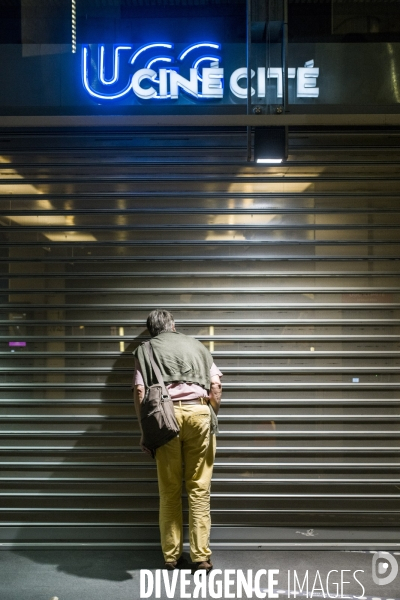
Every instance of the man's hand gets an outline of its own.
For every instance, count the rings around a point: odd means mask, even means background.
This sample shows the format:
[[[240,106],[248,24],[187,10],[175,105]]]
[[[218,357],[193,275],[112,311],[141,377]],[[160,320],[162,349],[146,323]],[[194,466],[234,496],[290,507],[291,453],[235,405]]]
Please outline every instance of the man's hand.
[[[209,397],[210,402],[216,414],[218,414],[219,409],[222,395],[222,387],[219,375],[214,375],[211,379],[211,385]]]
[[[143,400],[144,396],[145,390],[144,386],[140,385],[134,385],[133,396],[135,410],[140,428],[141,436],[139,444],[143,452],[150,455],[152,454],[148,448],[143,445],[143,435],[141,426],[140,411],[140,405]]]
[[[143,440],[143,436],[142,434],[139,444],[143,452],[152,456],[152,451],[145,446],[144,447]]]

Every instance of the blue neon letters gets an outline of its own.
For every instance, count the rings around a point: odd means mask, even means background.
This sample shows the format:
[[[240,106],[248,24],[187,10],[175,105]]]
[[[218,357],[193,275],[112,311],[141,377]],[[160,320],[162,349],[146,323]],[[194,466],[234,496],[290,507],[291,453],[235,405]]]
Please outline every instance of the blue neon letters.
[[[181,90],[195,98],[221,98],[223,94],[223,70],[218,68],[222,57],[214,55],[197,57],[190,69],[188,79],[179,73],[179,64],[191,53],[197,49],[208,48],[220,50],[220,44],[209,42],[201,42],[187,47],[180,53],[176,61],[173,56],[162,55],[154,56],[154,51],[159,48],[173,50],[173,44],[160,42],[144,45],[132,53],[132,46],[126,45],[113,46],[112,64],[111,68],[107,69],[104,44],[98,46],[97,66],[95,62],[95,54],[87,44],[82,47],[82,81],[85,89],[93,98],[110,101],[119,99],[132,92],[139,98],[143,100],[154,98],[164,99],[168,98],[177,99]],[[134,65],[139,57],[143,53],[147,59],[144,68],[140,68],[127,76],[127,84],[121,88],[119,84],[121,77],[121,63],[124,58],[127,65]],[[162,68],[161,63],[168,63],[169,68]],[[153,67],[157,62],[159,67],[158,72]],[[199,67],[200,63],[205,63],[200,73]],[[111,77],[106,77],[107,70],[111,72]],[[216,73],[208,73],[212,68]],[[205,82],[202,78],[205,71]],[[178,66],[172,66],[175,61]],[[156,84],[157,88],[152,85]]]
[[[97,45],[97,53],[94,45],[83,45],[81,69],[83,86],[87,93],[96,100],[108,102],[118,100],[131,93],[141,100],[166,99],[178,100],[181,91],[194,99],[222,99],[224,95],[224,70],[221,66],[222,58],[209,50],[220,51],[221,45],[214,42],[199,42],[184,48],[175,59],[174,54],[174,45],[166,42],[154,42],[135,49],[130,45],[114,45],[111,53],[103,44]],[[296,97],[316,98],[320,95],[317,83],[319,69],[314,67],[314,60],[305,62],[304,67],[288,69],[288,79],[295,79],[297,73]],[[276,98],[282,98],[282,69],[258,67],[256,71],[251,71],[253,82],[252,95],[261,98],[266,97],[266,80],[276,80]],[[229,88],[232,95],[241,100],[247,97],[246,83],[247,75],[247,68],[243,67],[233,71],[229,78]],[[185,65],[185,75],[179,72]],[[239,85],[240,79],[245,81]]]

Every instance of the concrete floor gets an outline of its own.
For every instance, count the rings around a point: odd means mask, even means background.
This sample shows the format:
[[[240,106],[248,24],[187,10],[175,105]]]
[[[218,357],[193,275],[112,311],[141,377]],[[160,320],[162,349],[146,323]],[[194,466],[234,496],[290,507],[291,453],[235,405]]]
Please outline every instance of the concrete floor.
[[[154,572],[163,566],[161,552],[150,550],[145,551],[131,550],[5,550],[0,553],[0,600],[51,600],[54,596],[61,600],[140,600],[139,582],[141,569],[148,569]],[[218,550],[213,553],[214,569],[242,569],[247,576],[247,569],[279,569],[278,583],[275,587],[281,599],[288,598],[288,569],[293,582],[293,569],[297,572],[298,580],[302,583],[307,569],[309,582],[309,592],[297,593],[298,598],[320,598],[327,597],[326,576],[333,569],[346,571],[343,578],[351,583],[343,585],[343,596],[339,589],[339,596],[334,585],[338,578],[337,572],[330,575],[331,585],[329,591],[332,597],[354,598],[362,596],[362,588],[353,577],[355,570],[364,570],[356,575],[365,589],[364,598],[400,599],[400,572],[392,583],[380,586],[372,581],[372,552],[340,551],[230,551]],[[318,571],[321,578],[323,589],[318,581],[312,595],[310,594]],[[400,552],[393,552],[395,560],[400,564]],[[266,590],[267,584],[264,576],[261,580],[261,588]],[[182,598],[178,587],[173,598]],[[161,599],[167,598],[163,585]],[[186,590],[189,595],[193,589],[190,585]],[[215,581],[221,579],[221,575],[216,574]],[[150,600],[156,597],[154,592],[149,596]],[[228,597],[224,594],[215,597]],[[252,597],[257,598],[253,590]],[[191,574],[188,578],[193,582]]]

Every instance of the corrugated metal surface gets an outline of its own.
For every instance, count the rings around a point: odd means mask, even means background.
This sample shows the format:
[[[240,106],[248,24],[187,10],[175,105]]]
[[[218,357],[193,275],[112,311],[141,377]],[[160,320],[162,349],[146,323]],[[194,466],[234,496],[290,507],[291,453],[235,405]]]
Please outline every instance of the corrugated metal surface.
[[[259,168],[245,163],[245,131],[194,131],[67,132],[1,133],[0,140],[1,397],[0,410],[1,448],[0,537],[14,543],[157,543],[158,496],[154,463],[138,451],[138,430],[131,398],[132,348],[147,335],[143,324],[149,310],[157,306],[173,310],[180,331],[197,337],[209,347],[224,375],[224,397],[212,494],[213,524],[234,532],[233,526],[346,526],[391,527],[399,525],[400,447],[399,441],[400,285],[399,275],[400,177],[400,134],[396,131],[291,131],[289,165]]]

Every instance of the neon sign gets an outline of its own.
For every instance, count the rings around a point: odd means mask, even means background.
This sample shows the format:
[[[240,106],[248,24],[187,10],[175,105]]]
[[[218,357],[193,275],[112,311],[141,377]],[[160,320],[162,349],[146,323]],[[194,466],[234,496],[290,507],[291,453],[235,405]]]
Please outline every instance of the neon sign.
[[[135,50],[132,45],[114,45],[110,56],[106,56],[107,52],[104,44],[98,45],[97,52],[88,45],[83,45],[81,69],[83,87],[90,96],[100,101],[111,102],[132,94],[141,100],[162,99],[178,100],[182,92],[194,99],[223,99],[224,93],[225,68],[221,67],[222,57],[209,51],[221,51],[221,45],[214,42],[199,42],[183,49],[175,60],[173,55],[174,45],[166,42],[156,42],[142,46]],[[296,96],[302,98],[316,98],[320,95],[317,83],[319,68],[314,67],[314,60],[305,62],[304,67],[288,68],[288,79],[296,79]],[[283,97],[283,82],[282,69],[278,67],[267,68],[259,66],[256,71],[251,69],[252,84],[251,93],[259,98],[265,98],[267,81],[276,80],[276,95],[278,99]],[[241,67],[233,71],[229,77],[229,88],[232,96],[244,100],[247,96],[246,82],[247,78],[247,67]],[[139,56],[145,60],[144,66],[132,72],[130,66],[137,65]],[[199,57],[195,50],[208,51]],[[161,49],[170,53],[153,55]],[[186,67],[185,76],[179,72],[182,66]],[[188,58],[192,61],[189,67],[183,62]]]

